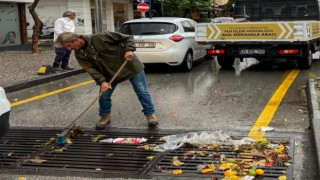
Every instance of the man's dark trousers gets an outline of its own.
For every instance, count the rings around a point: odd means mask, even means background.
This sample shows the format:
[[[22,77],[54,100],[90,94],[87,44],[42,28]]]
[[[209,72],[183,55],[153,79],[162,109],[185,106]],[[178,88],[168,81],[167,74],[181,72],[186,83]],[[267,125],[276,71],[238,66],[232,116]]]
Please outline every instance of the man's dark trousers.
[[[68,67],[68,65],[70,57],[71,51],[65,48],[56,48],[55,51],[56,55],[53,65],[53,67],[59,67],[64,68]]]

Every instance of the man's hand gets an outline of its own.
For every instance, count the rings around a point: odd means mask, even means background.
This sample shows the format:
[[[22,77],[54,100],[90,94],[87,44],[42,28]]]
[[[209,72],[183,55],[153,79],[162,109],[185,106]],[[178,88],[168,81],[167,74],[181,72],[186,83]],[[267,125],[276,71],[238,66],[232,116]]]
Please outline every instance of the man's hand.
[[[130,61],[132,60],[133,56],[133,52],[131,51],[126,51],[124,56],[125,60]]]
[[[100,85],[100,91],[102,92],[106,92],[107,90],[112,88],[110,84],[106,82],[102,82]]]

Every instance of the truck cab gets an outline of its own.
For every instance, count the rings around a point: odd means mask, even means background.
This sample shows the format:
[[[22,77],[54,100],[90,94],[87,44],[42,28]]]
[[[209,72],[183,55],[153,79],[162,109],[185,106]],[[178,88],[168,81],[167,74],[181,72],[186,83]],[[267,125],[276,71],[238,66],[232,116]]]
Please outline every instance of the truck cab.
[[[319,1],[315,0],[280,0],[282,1],[276,0],[236,0],[235,2],[233,18],[245,18],[251,21],[287,21],[308,20],[319,20]]]
[[[319,0],[239,0],[235,0],[233,17],[235,20],[240,19],[246,19],[243,21],[235,21],[231,23],[222,23],[198,24],[196,30],[196,41],[203,44],[208,43],[213,44],[215,48],[207,50],[207,55],[216,56],[218,62],[221,67],[228,67],[233,66],[236,57],[241,59],[246,58],[255,58],[258,62],[267,61],[287,62],[291,61],[296,62],[300,69],[310,69],[313,60],[314,54],[320,51],[320,25]]]

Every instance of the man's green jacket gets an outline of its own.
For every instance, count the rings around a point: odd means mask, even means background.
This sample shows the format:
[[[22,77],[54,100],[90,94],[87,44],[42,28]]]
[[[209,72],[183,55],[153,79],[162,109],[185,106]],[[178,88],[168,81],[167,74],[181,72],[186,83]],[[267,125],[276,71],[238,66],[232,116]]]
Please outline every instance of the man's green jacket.
[[[132,36],[119,33],[115,32],[106,32],[102,33],[89,36],[80,36],[87,41],[87,45],[85,49],[82,49],[75,51],[75,55],[78,62],[83,69],[90,74],[97,84],[101,84],[103,82],[109,82],[113,76],[120,67],[125,60],[124,57],[126,51],[135,51],[134,40]],[[136,75],[142,71],[144,67],[143,65],[139,60],[135,54],[132,60],[133,61],[129,61],[119,74],[117,78],[114,80],[113,84],[119,83],[129,79]]]

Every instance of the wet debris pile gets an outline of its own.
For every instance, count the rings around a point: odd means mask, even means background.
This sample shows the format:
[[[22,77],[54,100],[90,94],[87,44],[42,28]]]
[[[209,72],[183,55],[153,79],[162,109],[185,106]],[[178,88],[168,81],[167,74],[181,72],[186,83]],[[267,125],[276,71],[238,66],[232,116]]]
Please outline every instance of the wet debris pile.
[[[46,168],[52,165],[53,167],[74,168],[82,167],[84,169],[108,172],[113,169],[120,169],[129,170],[125,165],[130,166],[133,172],[139,173],[142,168],[148,167],[150,171],[147,170],[143,171],[153,175],[153,174],[180,176],[208,176],[212,179],[235,180],[270,179],[275,179],[284,180],[290,177],[289,169],[291,169],[292,158],[289,154],[290,150],[290,142],[286,141],[276,140],[256,141],[247,137],[239,138],[235,138],[219,131],[205,131],[177,134],[161,137],[161,135],[141,137],[134,137],[128,134],[96,134],[96,132],[89,134],[85,133],[81,127],[74,127],[66,138],[66,144],[63,146],[57,146],[54,137],[48,138],[44,141],[39,139],[42,144],[37,143],[34,147],[37,151],[30,156],[17,155],[14,151],[6,151],[0,154],[1,158],[6,160],[23,159],[23,161],[18,161],[25,165],[40,168],[41,164]],[[87,153],[81,158],[88,158],[84,161],[77,161],[75,153]],[[88,166],[87,161],[93,162]],[[8,161],[9,164],[14,161]]]
[[[245,137],[245,138],[234,140],[227,135],[217,131],[215,132],[206,132],[197,132],[178,135],[172,135],[164,137],[165,143],[154,148],[157,151],[168,152],[165,158],[160,162],[156,168],[158,172],[177,175],[184,174],[195,173],[206,175],[211,175],[212,179],[220,177],[224,180],[237,180],[262,179],[266,176],[270,178],[269,173],[274,178],[283,180],[287,178],[287,167],[291,166],[292,159],[289,155],[289,142],[261,141],[257,142],[251,139]],[[278,168],[277,172],[273,171]]]

